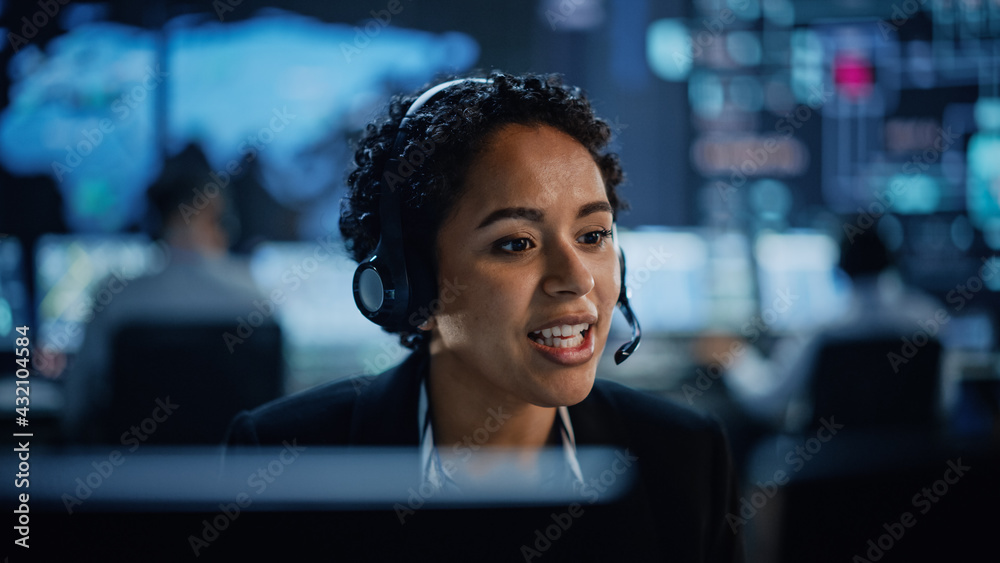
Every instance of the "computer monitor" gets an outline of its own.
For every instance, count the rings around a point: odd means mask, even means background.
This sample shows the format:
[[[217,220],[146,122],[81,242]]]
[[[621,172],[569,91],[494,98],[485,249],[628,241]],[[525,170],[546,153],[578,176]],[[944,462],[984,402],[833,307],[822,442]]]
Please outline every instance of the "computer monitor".
[[[634,231],[619,231],[619,241],[627,261],[626,282],[630,291],[630,300],[644,333],[650,335],[698,331],[709,320],[710,298],[708,245],[701,236],[693,232],[648,228]],[[616,324],[622,319],[616,318]]]
[[[23,248],[18,238],[12,237],[5,237],[0,240],[0,353],[13,352],[15,345],[15,339],[19,336],[14,330],[19,326],[30,326],[28,295],[25,280]]]
[[[644,527],[627,527],[634,505],[638,472],[624,470],[618,474],[620,450],[607,446],[580,445],[576,454],[583,475],[603,475],[582,487],[527,478],[515,468],[524,464],[519,450],[477,454],[477,467],[513,468],[477,483],[464,485],[461,492],[434,489],[419,480],[419,450],[405,447],[327,447],[295,441],[280,446],[228,452],[222,464],[218,448],[168,448],[149,445],[108,451],[108,447],[41,452],[32,468],[32,478],[29,502],[14,502],[15,526],[26,522],[28,527],[15,530],[15,540],[29,535],[30,548],[48,561],[72,552],[73,560],[228,561],[271,559],[270,555],[328,553],[337,561],[384,561],[405,559],[434,560],[490,561],[522,559],[521,544],[535,546],[541,532],[543,560],[590,560],[576,552],[603,550],[598,559],[641,560],[628,551],[647,533]],[[565,454],[560,447],[531,452],[542,474],[565,468]],[[25,491],[11,480],[0,487],[12,500]],[[587,542],[604,534],[617,540]]]
[[[116,278],[126,281],[157,271],[165,265],[166,254],[161,247],[144,235],[120,234],[116,235],[45,235],[38,240],[35,252],[38,339],[36,343],[49,349],[65,353],[76,353],[83,338],[83,326],[113,298],[113,292],[101,286]]]
[[[987,309],[974,309],[970,307],[967,311],[951,315],[947,325],[943,327],[940,337],[946,348],[957,350],[988,352],[993,348],[996,337],[996,332],[993,319]]]
[[[772,329],[785,331],[811,329],[831,321],[846,310],[849,296],[849,287],[837,273],[839,254],[838,245],[830,236],[816,231],[791,231],[783,234],[767,233],[759,235],[755,241],[754,250],[757,266],[757,279],[759,286],[760,318]]]
[[[374,376],[404,359],[409,352],[398,344],[398,337],[385,332],[362,315],[353,301],[352,284],[356,264],[343,254],[314,241],[296,242],[269,242],[257,246],[250,260],[251,275],[264,294],[271,295],[280,290],[281,303],[275,303],[276,315],[284,336],[290,391],[346,376],[362,374]]]

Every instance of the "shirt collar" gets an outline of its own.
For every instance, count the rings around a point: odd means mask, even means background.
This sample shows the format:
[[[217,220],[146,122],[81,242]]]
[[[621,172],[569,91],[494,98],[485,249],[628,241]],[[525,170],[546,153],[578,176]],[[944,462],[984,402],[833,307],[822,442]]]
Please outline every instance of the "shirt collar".
[[[418,412],[418,427],[420,431],[419,445],[422,482],[426,482],[437,490],[447,490],[458,491],[459,489],[453,478],[443,465],[435,443],[425,378],[420,385]],[[576,442],[568,408],[560,405],[557,409],[556,422],[559,426],[559,432],[567,471],[571,481],[580,484],[584,483],[581,469],[576,454]]]

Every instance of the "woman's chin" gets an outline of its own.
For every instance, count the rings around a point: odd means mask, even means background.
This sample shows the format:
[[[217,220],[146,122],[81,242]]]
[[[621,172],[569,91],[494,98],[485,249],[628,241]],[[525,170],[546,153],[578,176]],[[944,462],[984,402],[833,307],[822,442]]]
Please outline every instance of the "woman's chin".
[[[588,396],[592,389],[596,374],[591,370],[584,374],[577,374],[571,375],[553,385],[548,385],[539,393],[540,397],[532,402],[538,406],[547,407],[572,406],[581,402]]]

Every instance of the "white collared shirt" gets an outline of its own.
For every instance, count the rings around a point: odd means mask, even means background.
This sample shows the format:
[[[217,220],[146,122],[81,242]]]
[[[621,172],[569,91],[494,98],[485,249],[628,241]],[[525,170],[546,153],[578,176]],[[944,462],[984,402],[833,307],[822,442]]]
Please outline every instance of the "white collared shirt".
[[[437,491],[445,490],[459,493],[460,489],[454,479],[454,470],[450,471],[443,464],[435,442],[426,386],[426,380],[421,381],[418,411],[418,423],[420,430],[420,457],[422,482],[427,483]],[[575,437],[567,406],[559,406],[557,420],[560,426],[560,433],[566,469],[566,478],[575,485],[584,483],[581,469],[577,458]]]

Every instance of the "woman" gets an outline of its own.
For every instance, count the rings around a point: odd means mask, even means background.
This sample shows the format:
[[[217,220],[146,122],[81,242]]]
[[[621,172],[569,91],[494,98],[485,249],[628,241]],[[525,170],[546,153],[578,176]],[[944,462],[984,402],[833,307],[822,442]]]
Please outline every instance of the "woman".
[[[563,86],[556,77],[516,76],[496,72],[488,79],[459,80],[419,99],[419,110],[407,113],[416,97],[394,98],[387,115],[369,126],[357,150],[340,226],[349,252],[361,265],[354,288],[360,309],[415,350],[403,364],[370,382],[336,382],[243,414],[234,421],[230,442],[322,444],[411,445],[421,447],[420,480],[432,488],[462,491],[491,470],[479,462],[482,454],[500,447],[517,447],[524,478],[571,484],[584,498],[600,484],[576,461],[576,445],[608,444],[622,454],[615,471],[634,471],[636,486],[615,508],[579,519],[577,546],[599,538],[629,544],[624,553],[685,561],[727,561],[742,558],[739,530],[727,524],[726,513],[736,514],[732,473],[723,432],[713,420],[613,383],[594,380],[623,281],[612,229],[621,204],[616,189],[623,177],[617,156],[605,152],[611,133],[579,89]],[[533,454],[548,445],[563,449],[565,462],[555,475],[537,471]],[[526,560],[549,554],[549,546],[530,537],[511,537]]]

